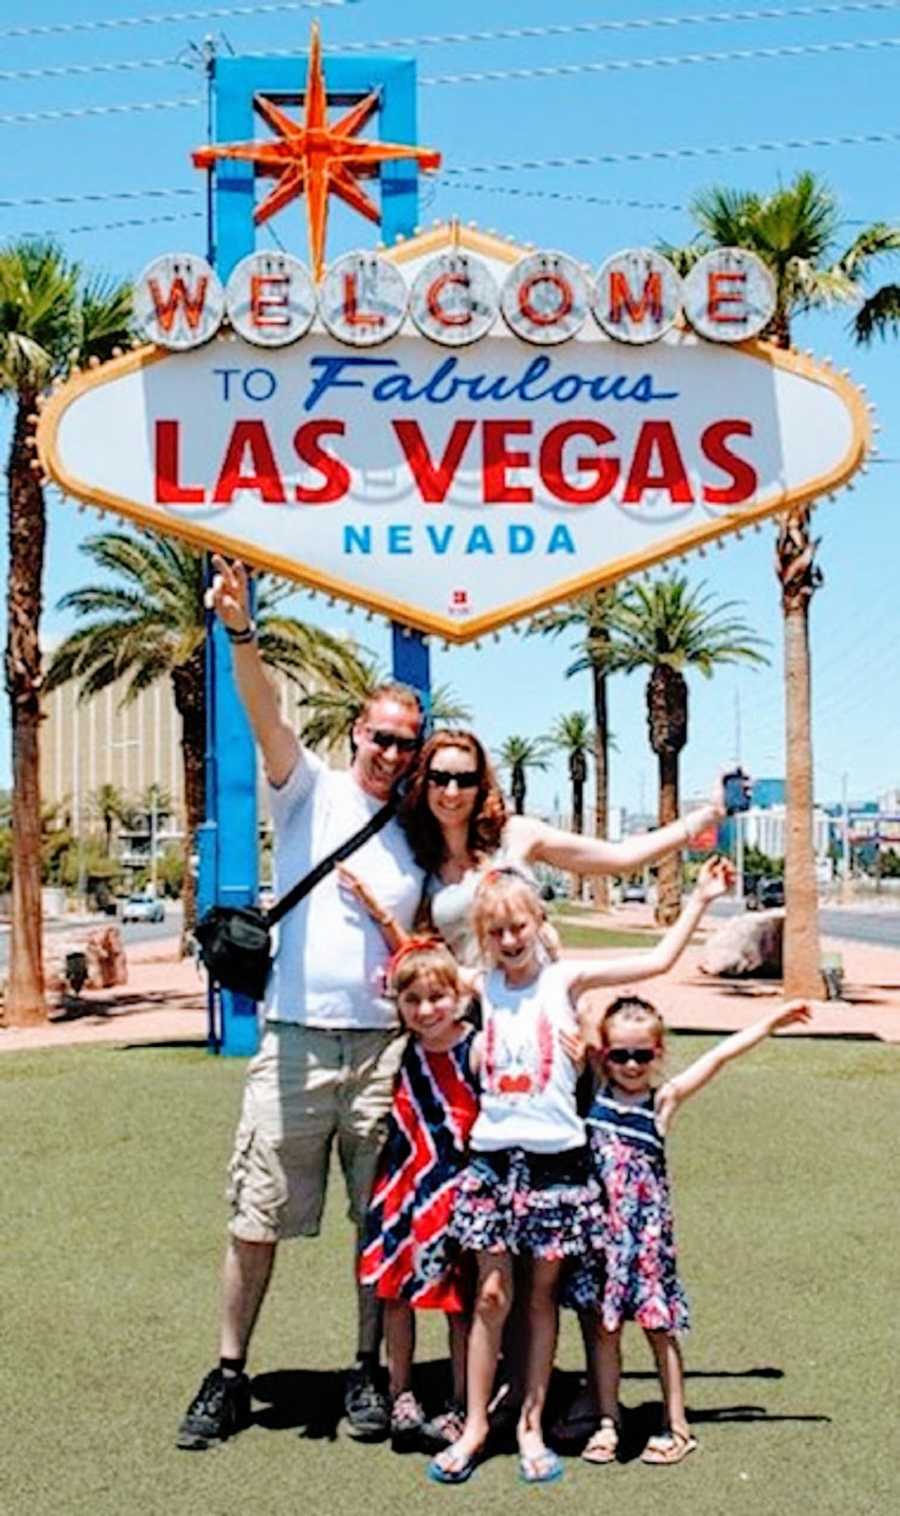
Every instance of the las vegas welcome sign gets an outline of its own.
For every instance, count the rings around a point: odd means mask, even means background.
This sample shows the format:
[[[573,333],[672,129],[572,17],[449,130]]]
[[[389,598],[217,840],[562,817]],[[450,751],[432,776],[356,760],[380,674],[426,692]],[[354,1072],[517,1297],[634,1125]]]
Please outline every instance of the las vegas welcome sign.
[[[245,560],[450,641],[464,642],[593,586],[608,583],[841,487],[863,462],[871,440],[867,406],[854,386],[827,366],[756,340],[775,308],[770,276],[757,258],[736,248],[709,253],[682,282],[666,259],[647,249],[625,250],[588,269],[562,252],[536,252],[449,222],[386,251],[347,254],[328,267],[320,284],[288,253],[255,253],[238,265],[224,289],[212,269],[193,254],[158,258],[138,280],[134,305],[148,345],[70,380],[44,405],[38,436],[40,461],[65,492],[151,528]]]

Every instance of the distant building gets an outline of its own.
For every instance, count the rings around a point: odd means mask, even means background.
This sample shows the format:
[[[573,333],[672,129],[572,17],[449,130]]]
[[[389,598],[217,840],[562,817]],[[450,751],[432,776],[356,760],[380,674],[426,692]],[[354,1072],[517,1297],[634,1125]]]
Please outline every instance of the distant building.
[[[753,808],[765,809],[784,805],[786,800],[786,782],[784,778],[761,778],[752,780],[751,799]]]
[[[98,830],[101,824],[93,798],[104,783],[116,786],[128,803],[141,804],[154,784],[172,800],[172,813],[161,825],[157,840],[160,846],[180,838],[183,803],[183,775],[180,725],[169,680],[163,677],[129,705],[121,705],[126,683],[122,680],[85,703],[77,700],[77,684],[73,681],[45,696],[40,755],[40,786],[43,806],[55,806],[68,815],[75,836]],[[299,727],[303,721],[297,709],[301,691],[281,674],[275,676],[284,713]],[[134,853],[138,862],[149,852],[149,833],[128,832],[124,838],[126,855]],[[260,772],[260,817],[266,819],[265,789]]]
[[[113,784],[130,801],[137,803],[153,783],[170,795],[178,815],[182,808],[183,780],[180,746],[180,725],[168,680],[160,680],[129,706],[121,706],[125,682],[114,685],[88,701],[78,702],[76,682],[69,682],[44,698],[44,721],[41,728],[40,776],[42,804],[64,807],[70,812],[72,829],[77,834],[88,831],[97,819],[92,806],[92,797],[103,784]]]
[[[784,858],[786,849],[786,807],[781,803],[764,808],[753,807],[743,815],[743,837],[745,847],[755,847],[770,858]],[[813,843],[816,856],[823,859],[828,853],[831,833],[830,818],[821,807],[813,807]]]

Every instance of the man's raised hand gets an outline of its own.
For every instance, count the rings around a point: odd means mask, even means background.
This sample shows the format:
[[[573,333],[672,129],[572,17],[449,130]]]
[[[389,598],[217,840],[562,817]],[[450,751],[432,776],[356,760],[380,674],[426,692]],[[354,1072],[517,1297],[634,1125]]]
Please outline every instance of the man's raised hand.
[[[244,632],[250,624],[250,599],[248,573],[243,563],[237,560],[230,564],[220,554],[212,554],[212,562],[214,573],[213,583],[207,593],[207,604],[217,615],[227,629],[236,633]]]

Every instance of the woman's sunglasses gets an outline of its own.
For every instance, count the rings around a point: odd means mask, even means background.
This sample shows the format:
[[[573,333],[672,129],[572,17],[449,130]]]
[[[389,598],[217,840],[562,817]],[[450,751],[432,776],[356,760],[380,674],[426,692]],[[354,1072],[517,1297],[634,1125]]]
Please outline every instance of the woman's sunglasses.
[[[607,1050],[605,1054],[606,1060],[617,1065],[623,1065],[632,1061],[639,1065],[646,1065],[652,1062],[656,1055],[656,1049],[641,1048],[637,1049],[620,1047]]]
[[[468,771],[456,772],[437,769],[429,769],[427,776],[428,782],[440,788],[447,788],[454,780],[460,790],[473,789],[479,785],[479,777],[477,771]]]

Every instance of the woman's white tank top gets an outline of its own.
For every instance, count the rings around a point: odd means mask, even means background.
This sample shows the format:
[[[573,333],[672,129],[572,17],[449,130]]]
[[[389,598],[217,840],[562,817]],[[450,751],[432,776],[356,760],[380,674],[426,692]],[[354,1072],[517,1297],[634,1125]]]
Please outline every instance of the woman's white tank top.
[[[511,989],[498,969],[486,975],[482,995],[484,1030],[481,1065],[481,1108],[470,1137],[471,1150],[485,1152],[517,1147],[536,1153],[558,1153],[584,1145],[586,1131],[575,1107],[576,1068],[561,1046],[559,1031],[578,1031],[568,992],[568,971],[563,964],[547,964],[529,985]]]
[[[477,888],[484,876],[490,869],[509,866],[512,862],[502,845],[490,859],[467,871],[459,882],[444,885],[438,876],[430,876],[426,887],[429,895],[432,921],[436,930],[447,944],[457,961],[469,968],[478,964],[480,957],[479,946],[472,922],[472,910]],[[528,864],[517,859],[512,864],[528,881],[533,881],[534,875]]]

